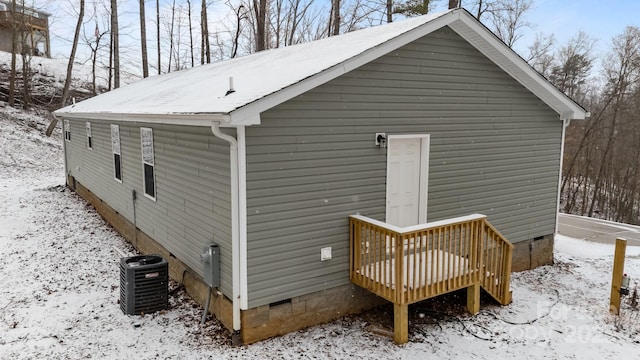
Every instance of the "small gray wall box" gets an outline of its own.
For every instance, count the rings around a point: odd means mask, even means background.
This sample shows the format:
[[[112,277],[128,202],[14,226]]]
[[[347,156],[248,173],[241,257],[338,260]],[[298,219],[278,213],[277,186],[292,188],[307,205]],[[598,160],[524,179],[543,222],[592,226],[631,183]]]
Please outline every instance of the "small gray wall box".
[[[207,285],[213,288],[218,288],[220,285],[220,250],[218,244],[212,244],[205,248],[203,253],[201,256],[201,260],[204,266],[204,280]]]

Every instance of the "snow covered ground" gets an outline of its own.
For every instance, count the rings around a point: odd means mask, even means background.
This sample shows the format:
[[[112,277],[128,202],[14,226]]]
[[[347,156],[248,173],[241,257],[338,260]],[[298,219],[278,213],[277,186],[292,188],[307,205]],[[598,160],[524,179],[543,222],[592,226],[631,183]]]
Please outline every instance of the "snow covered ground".
[[[203,310],[179,290],[170,298],[170,310],[144,317],[123,315],[119,306],[119,252],[134,254],[133,249],[97,215],[94,209],[73,193],[65,189],[60,134],[48,139],[43,134],[47,124],[42,118],[0,108],[0,261],[0,359],[199,359],[203,358],[280,359],[425,359],[512,359],[535,358],[570,359],[632,359],[640,352],[640,325],[638,313],[626,299],[620,317],[610,316],[608,309],[613,247],[559,236],[557,240],[556,264],[512,275],[513,303],[504,308],[485,301],[479,315],[472,317],[465,314],[463,299],[458,294],[411,306],[410,343],[398,347],[388,338],[376,334],[375,329],[390,327],[392,311],[385,307],[357,316],[348,316],[334,322],[248,346],[231,348],[228,334],[211,318],[203,328],[198,325]],[[628,248],[626,271],[634,278],[640,277],[640,248]]]

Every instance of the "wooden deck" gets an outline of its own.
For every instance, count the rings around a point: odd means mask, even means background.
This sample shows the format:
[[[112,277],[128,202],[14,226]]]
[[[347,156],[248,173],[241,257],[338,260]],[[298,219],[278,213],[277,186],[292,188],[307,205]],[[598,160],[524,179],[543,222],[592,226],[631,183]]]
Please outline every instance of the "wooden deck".
[[[467,287],[467,310],[474,315],[479,311],[480,291],[481,287],[503,305],[511,303],[511,293],[509,289],[513,246],[486,220],[486,216],[477,214],[446,220],[401,228],[359,215],[350,216],[350,278],[352,282],[394,303],[394,341],[405,344],[408,340],[408,305],[423,300]]]
[[[48,27],[47,20],[36,17],[30,15],[17,12],[13,14],[9,11],[0,11],[0,26],[3,27],[17,26],[18,29],[32,29],[39,30],[48,31]]]

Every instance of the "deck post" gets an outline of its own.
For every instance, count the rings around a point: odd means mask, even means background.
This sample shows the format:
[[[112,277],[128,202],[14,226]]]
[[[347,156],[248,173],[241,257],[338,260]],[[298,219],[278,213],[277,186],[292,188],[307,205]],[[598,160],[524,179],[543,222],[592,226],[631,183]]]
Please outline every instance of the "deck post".
[[[400,304],[394,303],[394,342],[397,344],[403,344],[408,342],[408,326],[409,328],[408,319],[408,304]]]
[[[467,310],[470,314],[474,315],[478,313],[480,308],[480,284],[481,283],[477,282],[467,287]]]

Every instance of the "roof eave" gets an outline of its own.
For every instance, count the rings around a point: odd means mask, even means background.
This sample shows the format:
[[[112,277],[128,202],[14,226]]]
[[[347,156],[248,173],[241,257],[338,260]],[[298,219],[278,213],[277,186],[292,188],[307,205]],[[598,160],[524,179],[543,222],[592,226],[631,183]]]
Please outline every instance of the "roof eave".
[[[150,123],[170,125],[197,126],[203,126],[207,127],[211,125],[211,122],[217,122],[223,125],[229,125],[231,121],[230,115],[221,113],[184,113],[162,114],[130,113],[116,113],[98,112],[94,113],[88,112],[63,112],[55,111],[54,115],[61,118],[68,119],[97,120],[95,121],[133,121],[143,123]]]

